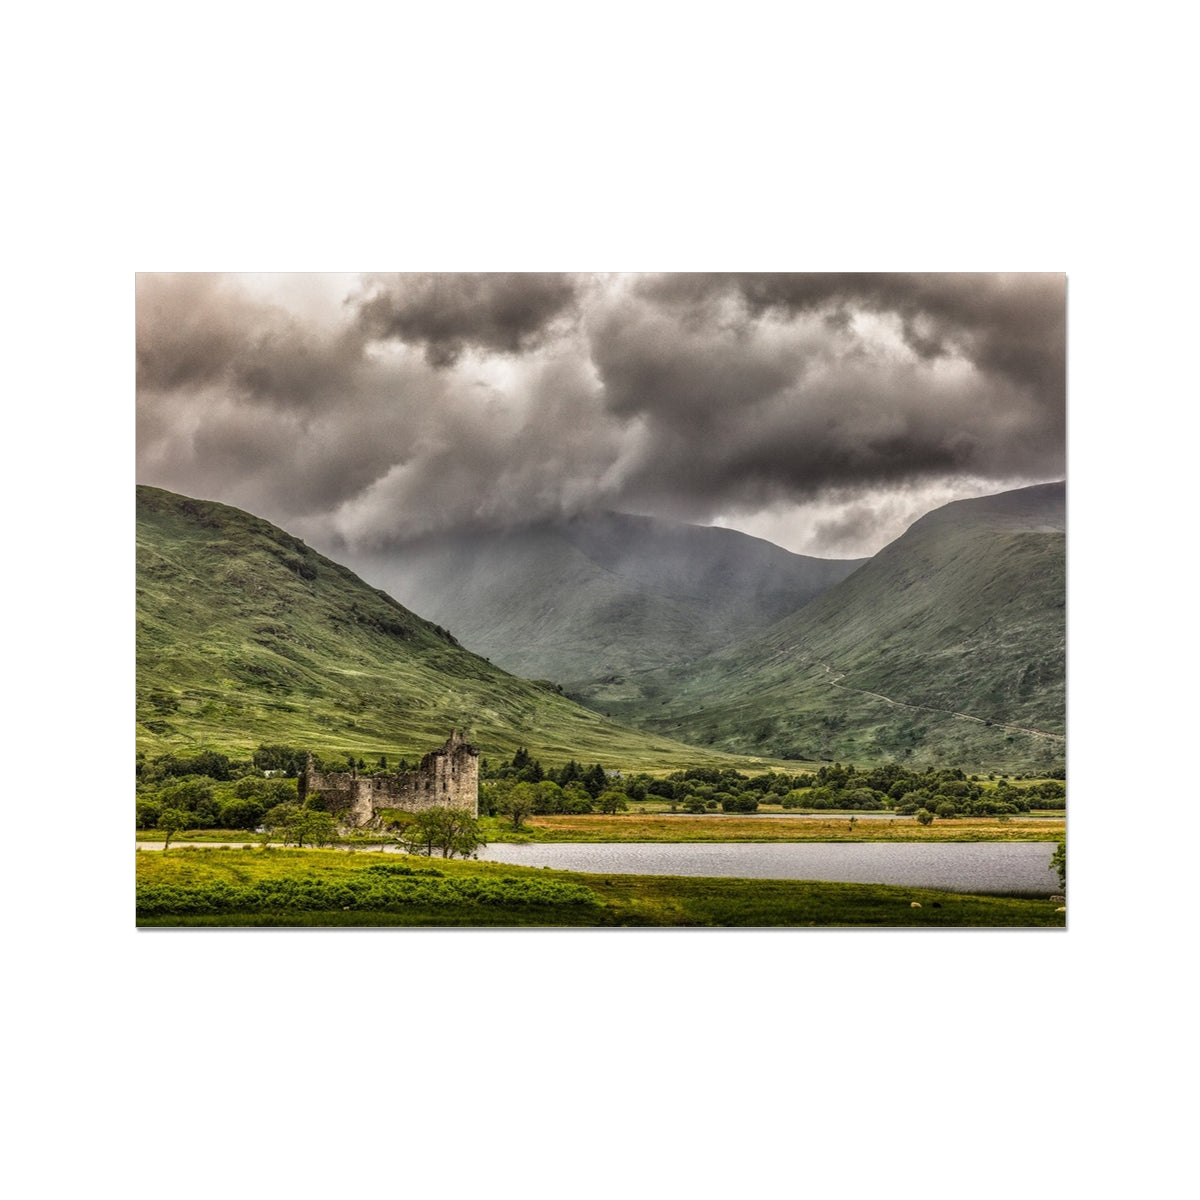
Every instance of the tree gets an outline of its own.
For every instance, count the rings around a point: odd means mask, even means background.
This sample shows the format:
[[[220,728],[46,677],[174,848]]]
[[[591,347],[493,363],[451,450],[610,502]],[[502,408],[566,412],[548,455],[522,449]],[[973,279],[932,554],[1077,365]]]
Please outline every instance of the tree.
[[[267,837],[280,835],[285,831],[290,820],[296,812],[301,811],[296,803],[281,803],[275,805],[264,814],[262,821]]]
[[[562,790],[557,783],[549,779],[534,782],[536,799],[535,804],[535,812],[540,813],[554,813],[563,811],[563,795]]]
[[[576,815],[593,812],[593,800],[581,781],[574,781],[562,788],[561,812]]]
[[[457,856],[469,857],[485,842],[477,819],[466,809],[435,807],[418,812],[399,834],[400,840],[409,853],[431,856],[436,848],[444,859]]]
[[[752,813],[758,810],[758,801],[752,792],[739,795],[734,795],[724,791],[712,799],[719,799],[722,809],[728,813]]]
[[[136,824],[138,829],[150,829],[158,826],[161,813],[161,807],[158,803],[139,799],[136,803]]]
[[[620,792],[610,788],[600,794],[596,802],[598,808],[602,813],[614,814],[618,811],[625,811],[629,807],[626,797]]]
[[[252,797],[244,799],[235,799],[225,802],[220,809],[220,822],[225,829],[235,829],[252,830],[258,825],[266,810],[260,800]]]
[[[915,814],[918,822],[925,826],[930,825],[934,819],[934,814],[924,808],[920,808]]]
[[[500,812],[510,817],[513,830],[520,829],[523,822],[533,811],[537,800],[536,786],[526,782],[515,784],[500,800],[497,807]]]
[[[158,825],[164,834],[164,850],[168,849],[171,840],[177,833],[188,828],[190,823],[190,814],[182,809],[174,808],[167,808],[160,813]]]
[[[1065,839],[1060,840],[1054,853],[1051,858],[1050,867],[1056,871],[1059,877],[1060,888],[1065,890],[1066,874],[1066,844]]]
[[[284,830],[284,845],[294,844],[300,849],[307,843],[311,846],[327,846],[336,839],[336,824],[333,817],[328,813],[313,809],[294,809],[288,818]]]
[[[605,789],[608,783],[608,777],[602,765],[598,763],[584,774],[582,781],[590,796],[594,799]]]

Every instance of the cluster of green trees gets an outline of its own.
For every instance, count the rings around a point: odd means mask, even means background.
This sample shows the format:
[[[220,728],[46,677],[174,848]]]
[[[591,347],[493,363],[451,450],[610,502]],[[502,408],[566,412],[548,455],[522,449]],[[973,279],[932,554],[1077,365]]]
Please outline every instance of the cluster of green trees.
[[[1017,814],[1035,808],[1065,808],[1065,780],[1011,781],[1007,776],[968,776],[959,768],[912,770],[894,763],[860,769],[851,764],[827,763],[814,772],[768,772],[751,776],[730,768],[694,767],[661,778],[645,773],[627,774],[596,764],[588,768],[573,760],[559,768],[546,769],[522,747],[509,759],[493,765],[482,759],[479,809],[481,816],[507,815],[516,829],[532,814],[617,813],[628,809],[631,802],[664,801],[672,811],[754,813],[762,804],[809,810],[885,811],[916,816],[922,823],[961,816]],[[303,769],[306,751],[286,746],[261,746],[248,761],[237,761],[207,750],[187,758],[166,754],[137,760],[137,828],[165,830],[168,838],[186,829],[261,830],[294,845],[324,845],[333,840],[340,815],[316,792],[300,807],[295,776]],[[414,852],[470,855],[480,843],[477,829],[453,827],[459,818],[436,816],[457,810],[435,809],[414,824],[411,814],[394,814],[392,831],[403,841],[411,830]],[[385,754],[369,767],[363,758],[321,764],[331,770],[352,768],[364,772],[410,769],[403,758],[391,769]]]
[[[164,812],[175,811],[184,817],[179,829],[216,828],[235,830],[254,830],[262,824],[267,813],[278,806],[298,803],[296,779],[268,778],[261,774],[247,774],[234,779],[195,772],[185,774],[138,778],[136,798],[136,822],[139,829],[159,828]]]
[[[598,764],[586,770],[574,761],[557,770],[546,770],[522,748],[512,760],[482,769],[481,813],[511,815],[517,827],[528,814],[614,812],[626,810],[629,801],[662,800],[674,811],[752,813],[762,805],[778,805],[786,809],[873,811],[895,810],[905,816],[925,811],[931,818],[939,816],[1014,814],[1036,808],[1065,808],[1065,784],[1057,779],[1020,786],[1004,776],[984,780],[956,768],[915,771],[894,763],[860,769],[851,764],[824,764],[816,772],[768,772],[751,776],[731,768],[695,767],[660,778],[643,773],[626,775]]]
[[[573,784],[577,784],[594,799],[621,774],[616,771],[608,771],[598,763],[587,769],[573,759],[559,769],[544,769],[538,759],[532,757],[526,748],[520,747],[510,760],[505,760],[494,766],[485,758],[480,763],[480,774],[482,779],[533,783],[552,782],[564,789]]]
[[[942,816],[1014,814],[1044,807],[1065,807],[1065,784],[1056,780],[1019,787],[1004,778],[983,780],[977,774],[969,777],[959,768],[928,768],[918,772],[893,763],[862,769],[837,763],[821,767],[816,773],[795,777],[796,787],[785,794],[780,802],[786,808],[797,808],[875,811],[893,810],[902,815]]]
[[[478,820],[469,810],[444,807],[435,807],[415,813],[392,811],[381,816],[381,827],[393,834],[408,853],[433,857],[435,852],[444,858],[474,857],[476,852],[485,842]]]

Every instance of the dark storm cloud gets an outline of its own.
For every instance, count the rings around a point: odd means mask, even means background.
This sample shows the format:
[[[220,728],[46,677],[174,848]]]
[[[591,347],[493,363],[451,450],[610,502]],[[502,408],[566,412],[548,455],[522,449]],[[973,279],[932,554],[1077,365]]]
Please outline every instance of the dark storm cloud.
[[[373,337],[398,339],[423,346],[430,366],[453,366],[467,348],[513,354],[538,346],[550,327],[575,305],[577,293],[576,281],[570,275],[525,273],[425,274],[374,276],[368,282],[368,294],[358,302],[358,318],[363,329]]]
[[[363,339],[352,330],[322,331],[302,322],[280,307],[255,302],[219,275],[187,274],[170,276],[139,276],[137,294],[137,384],[140,392],[179,391],[215,385],[252,398],[289,407],[309,407],[323,403],[331,393],[345,388],[361,357]]]
[[[1059,275],[972,273],[929,273],[769,274],[677,275],[646,278],[644,293],[674,307],[696,307],[710,303],[713,295],[736,291],[750,313],[783,312],[791,314],[824,311],[832,323],[844,326],[852,310],[894,314],[899,319],[906,343],[920,358],[931,359],[959,352],[981,368],[1036,387],[1042,403],[1062,406],[1065,393],[1065,276]]]
[[[1049,477],[1062,470],[1065,414],[1063,401],[1064,299],[1061,276],[669,276],[638,279],[623,303],[592,323],[592,351],[610,412],[642,421],[642,456],[625,477],[630,500],[668,505],[680,516],[812,496],[827,490],[957,474]]]
[[[138,278],[138,456],[141,481],[239,504],[323,545],[378,545],[453,526],[500,526],[607,507],[701,521],[776,511],[793,504],[826,505],[812,540],[848,546],[857,528],[867,537],[888,494],[907,497],[886,519],[893,523],[947,480],[1030,482],[1062,476],[1064,461],[1064,282],[1060,275],[729,275],[581,276],[517,274],[371,276],[330,289],[325,305],[283,305],[269,283],[208,276]]]

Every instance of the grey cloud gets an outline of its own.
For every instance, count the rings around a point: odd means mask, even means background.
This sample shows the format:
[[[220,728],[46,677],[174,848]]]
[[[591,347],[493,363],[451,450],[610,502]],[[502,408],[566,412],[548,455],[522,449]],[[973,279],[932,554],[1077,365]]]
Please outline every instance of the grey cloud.
[[[357,318],[366,335],[376,338],[392,338],[423,346],[429,364],[438,367],[453,366],[468,348],[512,354],[538,346],[554,324],[574,307],[579,289],[574,277],[562,274],[513,273],[423,274],[369,277],[366,294],[357,301]]]
[[[329,400],[332,394],[349,386],[362,356],[362,340],[351,331],[323,330],[297,320],[284,309],[254,301],[224,277],[199,273],[169,276],[141,275],[137,282],[137,383],[140,392],[170,391],[216,385],[245,396],[290,407],[311,407]]]
[[[703,521],[836,495],[847,514],[858,498],[953,478],[1033,482],[1062,476],[1065,452],[1063,283],[1058,276],[542,276],[534,275],[368,276],[332,319],[303,318],[226,278],[187,275],[138,278],[138,462],[141,481],[239,504],[323,545],[379,545],[458,525],[492,527],[606,508]],[[822,537],[852,537],[850,523]]]
[[[736,291],[753,315],[775,310],[794,314],[824,309],[837,321],[845,322],[848,308],[894,313],[900,318],[908,346],[927,359],[959,351],[981,368],[1036,387],[1044,404],[1062,404],[1065,392],[1065,354],[1066,280],[1062,274],[929,273],[770,274],[686,275],[647,278],[643,286],[645,294],[676,306],[708,303],[714,293]]]
[[[590,322],[591,348],[610,411],[625,420],[637,416],[643,429],[640,455],[624,480],[628,503],[671,508],[675,515],[705,520],[713,512],[817,495],[824,490],[962,474],[1048,478],[1063,470],[1064,408],[1046,361],[1062,355],[1061,279],[1018,277],[1016,281],[958,277],[865,277],[658,276],[637,281],[608,314]],[[859,340],[852,330],[854,311],[894,315],[911,358],[904,362]],[[957,359],[958,370],[949,376],[938,371],[939,359]]]

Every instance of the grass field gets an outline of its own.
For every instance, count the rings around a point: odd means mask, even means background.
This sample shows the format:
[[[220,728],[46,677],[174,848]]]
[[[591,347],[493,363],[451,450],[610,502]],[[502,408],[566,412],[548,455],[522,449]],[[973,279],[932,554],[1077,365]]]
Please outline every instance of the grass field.
[[[483,818],[481,824],[488,842],[881,842],[1057,841],[1065,835],[1065,820],[1057,816],[1047,819],[1015,817],[1004,823],[993,817],[968,817],[934,821],[931,826],[921,826],[913,817],[894,820],[859,818],[851,824],[850,814],[807,817],[666,814],[633,812],[625,814],[549,815],[529,817],[517,831],[506,817]],[[242,830],[193,830],[176,837],[175,843],[228,843],[238,846],[261,843],[262,836]],[[158,843],[164,839],[160,829],[136,830],[136,841]],[[379,845],[379,839],[363,831],[354,835],[353,843],[362,846]]]
[[[889,842],[1056,841],[1064,836],[1065,820],[1013,817],[1003,824],[995,817],[970,817],[936,821],[924,827],[912,817],[893,820],[861,817],[852,823],[850,814],[807,817],[716,815],[666,815],[630,813],[615,815],[549,815],[528,817],[521,829],[514,831],[506,818],[485,818],[483,824],[489,842],[700,842],[704,841],[775,842]]]
[[[340,851],[188,849],[136,854],[140,927],[247,926],[302,927],[306,926],[761,927],[1064,927],[1065,917],[1055,902],[1040,899],[961,895],[924,889],[849,884],[656,876],[593,875],[495,864]]]

